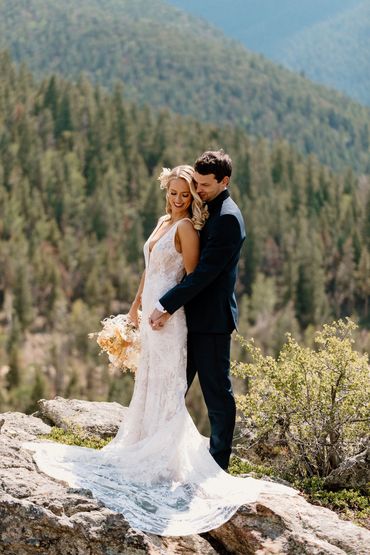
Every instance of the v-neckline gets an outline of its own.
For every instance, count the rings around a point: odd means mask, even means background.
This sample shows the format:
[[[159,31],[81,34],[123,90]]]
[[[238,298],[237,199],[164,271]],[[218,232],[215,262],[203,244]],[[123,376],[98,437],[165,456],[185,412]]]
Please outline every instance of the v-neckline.
[[[150,247],[151,243],[149,240],[148,249],[149,254],[150,256],[152,252],[157,243],[175,226],[177,222],[181,221],[179,220],[177,220],[170,226],[169,227],[154,243],[151,249]],[[162,221],[158,228],[153,232],[159,231],[160,228],[164,222],[165,221]]]

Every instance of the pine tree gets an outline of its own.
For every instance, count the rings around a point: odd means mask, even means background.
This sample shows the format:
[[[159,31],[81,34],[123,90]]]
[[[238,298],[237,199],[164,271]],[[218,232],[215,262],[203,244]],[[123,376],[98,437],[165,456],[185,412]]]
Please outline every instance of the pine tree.
[[[57,91],[56,78],[53,74],[49,80],[47,86],[44,97],[44,101],[43,105],[50,110],[53,118],[56,123],[57,118],[58,108],[58,100]]]
[[[22,376],[21,372],[20,349],[22,338],[21,326],[16,313],[13,317],[7,346],[9,371],[6,376],[6,383],[9,390],[16,388],[20,385]]]
[[[158,182],[152,180],[149,186],[146,194],[144,199],[143,206],[141,213],[143,229],[143,237],[146,238],[150,235],[157,223],[159,216],[164,213],[164,197],[163,193],[160,189]]]
[[[46,394],[46,388],[45,379],[40,369],[36,369],[34,380],[30,396],[29,403],[25,410],[26,414],[30,414],[38,410],[38,401],[45,398]]]
[[[59,139],[63,132],[68,131],[72,131],[73,127],[71,111],[70,102],[69,96],[67,91],[65,91],[58,106],[57,115],[55,123],[55,136]]]
[[[33,307],[32,293],[30,279],[30,273],[27,267],[27,263],[24,261],[20,261],[16,271],[16,281],[13,289],[14,295],[14,303],[13,305],[15,313],[23,329],[25,329],[29,326],[33,319],[34,314]]]

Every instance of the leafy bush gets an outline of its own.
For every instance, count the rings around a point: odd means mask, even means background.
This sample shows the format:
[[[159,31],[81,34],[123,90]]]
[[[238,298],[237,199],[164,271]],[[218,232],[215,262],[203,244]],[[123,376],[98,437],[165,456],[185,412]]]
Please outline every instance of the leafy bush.
[[[246,460],[245,460],[235,456],[231,458],[230,463],[228,468],[228,472],[233,475],[236,475],[252,473],[258,478],[262,478],[264,476],[273,476],[273,469],[270,467],[262,465],[257,465],[253,464]]]
[[[300,477],[311,476],[326,476],[346,458],[358,450],[368,434],[370,398],[369,368],[367,355],[356,352],[353,348],[353,332],[358,326],[348,318],[325,326],[315,337],[316,349],[302,347],[287,333],[287,339],[276,359],[264,355],[252,340],[247,341],[239,337],[252,362],[238,362],[233,364],[233,374],[248,379],[249,393],[237,396],[237,405],[247,420],[255,425],[257,442],[268,439],[283,446],[287,451],[289,461],[287,468]]]

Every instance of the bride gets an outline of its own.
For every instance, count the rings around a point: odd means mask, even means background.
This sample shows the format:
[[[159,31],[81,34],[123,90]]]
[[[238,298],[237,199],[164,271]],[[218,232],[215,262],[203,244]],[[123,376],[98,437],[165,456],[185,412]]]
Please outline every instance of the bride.
[[[196,192],[193,181],[193,167],[182,165],[170,170],[163,170],[160,176],[161,187],[166,190],[166,215],[160,218],[156,227],[144,245],[145,269],[136,297],[129,314],[134,323],[138,324],[138,308],[142,306],[140,363],[136,375],[134,393],[126,416],[115,438],[101,450],[59,444],[49,441],[29,442],[24,445],[34,453],[34,458],[40,470],[75,487],[87,488],[108,507],[123,514],[132,527],[148,533],[171,536],[201,533],[217,527],[227,521],[243,503],[255,501],[262,490],[268,491],[270,484],[261,480],[233,477],[222,470],[209,452],[209,441],[198,432],[185,406],[187,343],[187,330],[184,309],[180,308],[171,316],[170,323],[157,332],[150,327],[149,318],[157,300],[196,268],[199,257],[199,238],[196,230],[201,229],[207,218],[207,209]],[[295,492],[291,488],[273,485],[289,495]]]

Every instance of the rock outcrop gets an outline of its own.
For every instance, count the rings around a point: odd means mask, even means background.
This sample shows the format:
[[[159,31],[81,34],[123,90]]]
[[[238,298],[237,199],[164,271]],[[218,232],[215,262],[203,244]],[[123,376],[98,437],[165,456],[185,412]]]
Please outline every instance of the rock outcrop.
[[[119,414],[124,417],[124,412],[116,411],[116,404],[101,404],[78,401],[68,401],[58,398],[52,401],[41,401],[38,416],[29,416],[19,413],[5,413],[0,415],[0,553],[8,555],[51,555],[200,554],[204,555],[232,553],[241,555],[256,554],[260,555],[281,554],[337,555],[342,554],[366,555],[370,544],[370,532],[351,523],[340,520],[336,514],[326,509],[310,505],[300,496],[295,497],[268,495],[262,495],[257,503],[243,506],[229,522],[207,534],[175,538],[158,537],[133,530],[123,516],[108,509],[92,497],[88,490],[75,489],[40,472],[33,460],[31,453],[21,447],[22,441],[32,440],[50,431],[50,427],[42,418],[52,422],[71,422],[81,430],[92,434],[91,423],[94,419],[94,433],[105,438],[118,423]]]
[[[325,484],[331,489],[350,488],[357,488],[367,486],[370,484],[370,445],[365,450],[358,454],[345,460],[340,466],[331,472],[325,480]]]
[[[116,402],[98,402],[78,400],[73,399],[69,400],[58,396],[51,400],[45,400],[43,399],[38,402],[39,410],[34,416],[40,416],[43,420],[63,429],[68,430],[83,431],[83,433],[89,436],[98,436],[104,439],[115,435],[125,415],[127,408]]]

